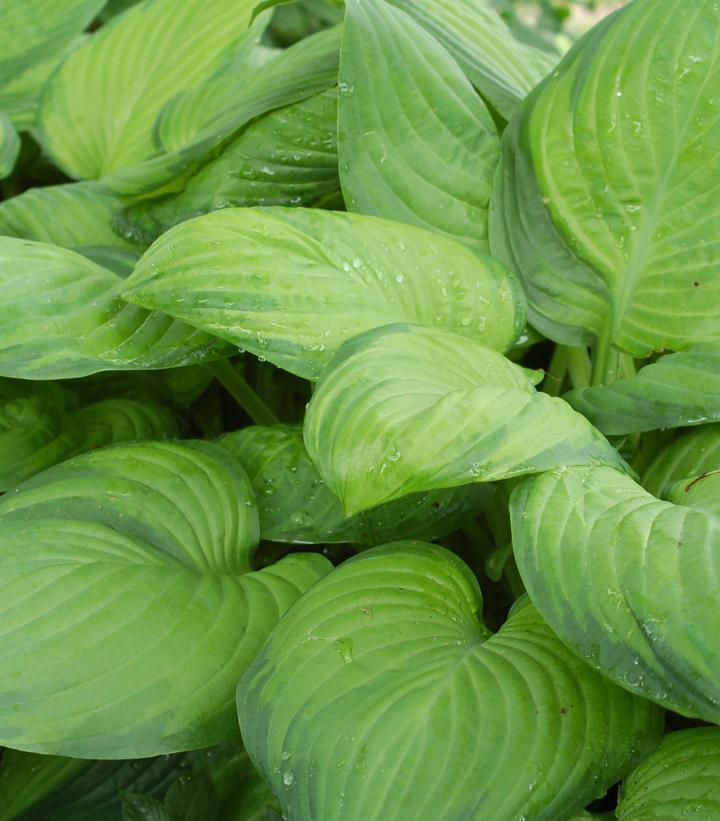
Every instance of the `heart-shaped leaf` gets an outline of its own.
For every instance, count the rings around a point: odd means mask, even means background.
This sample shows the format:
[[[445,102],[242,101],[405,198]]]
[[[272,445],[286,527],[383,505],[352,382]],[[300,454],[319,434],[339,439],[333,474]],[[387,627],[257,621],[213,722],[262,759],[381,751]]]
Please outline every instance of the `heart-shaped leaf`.
[[[226,450],[210,444],[149,443],[112,447],[74,458],[34,477],[0,500],[0,575],[3,580],[0,626],[0,655],[4,659],[0,690],[0,743],[19,749],[72,756],[112,758],[139,757],[209,746],[233,733],[232,693],[237,681],[283,611],[330,567],[321,555],[295,555],[259,572],[248,572],[258,533],[257,511],[248,478]]]
[[[627,476],[605,467],[562,468],[530,479],[514,490],[511,500],[513,542],[519,570],[531,598],[556,633],[591,664],[619,684],[682,713],[714,722],[720,720],[720,637],[716,628],[720,612],[720,597],[713,581],[720,572],[720,516],[705,507],[691,508],[692,496],[686,495],[683,505],[658,500]],[[688,491],[698,483],[689,479],[684,485]]]
[[[500,151],[497,129],[489,112],[449,52],[411,16],[381,0],[348,0],[339,76],[339,151],[342,187],[348,210],[381,216],[429,228],[467,244],[471,248],[487,252],[487,212],[492,181]]]
[[[39,123],[44,146],[59,166],[70,176],[91,179],[98,179],[157,155],[152,127],[164,104],[180,91],[200,84],[216,70],[247,30],[254,0],[145,0],[98,31],[65,61],[49,82],[44,94]]]
[[[122,233],[150,242],[177,223],[220,208],[265,205],[315,205],[339,195],[336,137],[337,127],[337,90],[331,89],[292,105],[274,111],[252,124],[225,147],[220,155],[206,164],[186,182],[182,192],[139,202],[129,208],[118,222]]]
[[[458,62],[469,79],[505,119],[509,119],[518,104],[553,67],[558,60],[558,56],[517,40],[488,0],[389,0],[392,4],[411,15],[443,44]]]
[[[526,285],[532,324],[551,339],[569,345],[595,346],[594,383],[602,384],[613,346],[640,358],[664,349],[683,349],[696,343],[720,341],[720,288],[717,271],[720,255],[717,184],[720,173],[720,131],[716,126],[720,115],[716,90],[720,68],[720,6],[713,0],[678,5],[674,0],[637,0],[600,23],[570,51],[559,67],[525,102],[503,137],[503,164],[494,187],[491,215],[491,250],[522,277]]]
[[[617,821],[670,821],[690,818],[709,819],[720,817],[720,729],[706,727],[674,732],[666,736],[657,748],[623,783],[616,812]]]
[[[527,599],[516,604],[506,624],[493,636],[480,622],[481,593],[469,569],[453,554],[434,545],[404,542],[372,550],[342,565],[307,591],[275,629],[238,686],[238,709],[245,746],[290,818],[416,819],[562,819],[601,793],[657,743],[661,723],[661,711],[609,683],[576,658],[550,630]]]
[[[597,461],[619,466],[622,462],[616,452],[586,420],[560,399],[536,392],[528,372],[480,343],[444,330],[394,324],[356,337],[344,345],[313,393],[305,421],[305,440],[308,452],[331,490],[339,496],[348,515],[411,493],[481,481],[492,481],[547,470],[560,464],[580,464]]]
[[[521,295],[514,280],[489,256],[478,257],[458,243],[422,229],[369,216],[280,207],[264,209],[226,209],[180,224],[161,236],[143,256],[122,295],[130,301],[165,312],[234,343],[291,372],[316,380],[339,345],[357,332],[399,321],[447,327],[504,351],[520,333],[524,320]]]
[[[218,441],[238,458],[249,477],[255,491],[259,513],[261,538],[269,541],[311,543],[346,542],[370,546],[401,538],[436,539],[452,531],[481,510],[491,492],[487,488],[477,484],[413,495],[346,518],[339,499],[328,489],[306,451],[301,427],[276,425],[271,426],[253,426],[222,436]]]
[[[644,471],[641,482],[644,488],[656,496],[661,496],[665,487],[686,477],[694,477],[720,469],[720,425],[709,425],[684,432],[676,439],[661,450]]]
[[[27,129],[33,124],[44,84],[77,38],[105,4],[105,0],[3,0],[0,33],[0,109],[7,113],[19,129]]]
[[[605,434],[615,435],[685,426],[720,419],[720,345],[700,347],[664,356],[655,363],[642,368],[635,376],[615,382],[608,386],[595,386],[573,391],[565,395],[565,399]]]
[[[160,312],[150,312],[125,303],[119,296],[124,284],[122,277],[74,252],[52,245],[0,236],[0,296],[5,314],[0,330],[0,375],[32,379],[76,377],[99,371],[174,367],[220,357],[228,350],[222,342]]]

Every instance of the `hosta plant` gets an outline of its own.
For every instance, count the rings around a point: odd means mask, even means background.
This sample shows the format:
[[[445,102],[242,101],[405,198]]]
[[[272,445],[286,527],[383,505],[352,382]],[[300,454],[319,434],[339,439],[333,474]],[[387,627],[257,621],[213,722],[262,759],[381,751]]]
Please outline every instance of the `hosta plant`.
[[[715,0],[630,0],[571,43],[577,19],[560,31],[573,3],[518,3],[490,0],[3,0],[0,20],[0,821],[368,821],[372,819],[467,821],[714,818],[720,814],[720,389],[720,230],[716,213],[720,175],[720,8]]]

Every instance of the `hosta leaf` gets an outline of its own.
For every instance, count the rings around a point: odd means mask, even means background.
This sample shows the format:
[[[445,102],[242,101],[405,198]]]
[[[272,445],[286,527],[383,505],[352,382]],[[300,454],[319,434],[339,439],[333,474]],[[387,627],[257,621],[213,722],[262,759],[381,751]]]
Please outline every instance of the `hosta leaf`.
[[[345,563],[311,588],[281,621],[241,681],[238,691],[238,709],[245,746],[290,817],[333,819],[488,819],[508,821],[522,817],[553,820],[565,818],[601,792],[656,744],[661,724],[659,711],[603,679],[567,650],[526,600],[518,603],[500,632],[492,636],[479,619],[481,595],[473,574],[454,554],[429,544],[403,542],[371,550]]]
[[[447,48],[474,85],[505,119],[509,119],[517,105],[554,66],[558,57],[515,39],[508,27],[487,0],[389,0],[392,4],[411,15]]]
[[[163,105],[181,90],[198,85],[215,71],[247,29],[253,5],[252,0],[185,0],[179,4],[173,0],[146,0],[102,28],[86,43],[70,55],[47,85],[40,114],[40,126],[45,146],[58,165],[71,176],[97,179],[157,155],[157,148],[153,141],[152,126]],[[74,127],[79,120],[83,128]]]
[[[628,477],[605,467],[579,467],[559,470],[526,480],[511,496],[513,540],[518,566],[530,596],[558,635],[595,667],[625,687],[685,714],[716,722],[720,719],[720,639],[716,627],[720,606],[716,581],[719,570],[720,521],[716,512],[658,500]]]
[[[0,110],[0,180],[5,178],[11,174],[14,168],[20,149],[20,139],[11,120],[6,113]]]
[[[300,426],[275,425],[266,427],[252,426],[223,436],[217,441],[237,457],[247,472],[256,494],[260,520],[261,539],[283,542],[318,543],[348,542],[371,546],[399,538],[436,539],[452,531],[481,509],[489,494],[488,490],[477,484],[413,495],[348,518],[344,514],[340,500],[328,489],[306,451]]]
[[[32,125],[43,86],[77,36],[91,21],[104,5],[104,0],[3,0],[0,34],[0,108],[8,113],[19,128],[27,128]]]
[[[281,613],[330,566],[318,555],[290,557],[260,572],[248,572],[258,533],[257,512],[248,478],[225,449],[208,444],[147,443],[112,447],[74,458],[33,478],[0,500],[0,565],[4,585],[0,636],[3,676],[0,688],[0,743],[29,751],[86,757],[141,757],[206,746],[230,736],[233,731],[232,689]]]
[[[53,244],[84,253],[86,248],[117,247],[140,251],[138,247],[116,233],[111,226],[111,221],[122,208],[119,198],[96,182],[83,182],[63,185],[33,188],[0,203],[0,235],[9,236]]]
[[[433,229],[463,242],[472,248],[487,252],[487,211],[492,181],[500,150],[496,127],[488,110],[449,52],[409,15],[381,0],[348,0],[340,69],[339,144],[342,188],[349,210],[381,216]]]
[[[561,400],[535,391],[529,373],[480,343],[443,330],[396,324],[357,336],[345,344],[317,386],[305,419],[305,442],[310,455],[330,489],[341,498],[348,515],[410,493],[480,481],[491,481],[550,469],[561,464],[580,464],[597,461],[620,465],[619,456],[590,424]]]
[[[720,7],[712,0],[679,6],[672,0],[637,0],[598,25],[569,52],[558,69],[529,97],[503,137],[503,166],[494,188],[491,218],[491,251],[523,277],[530,302],[530,320],[542,333],[566,345],[595,344],[597,382],[602,382],[611,346],[639,357],[664,349],[682,349],[699,342],[719,341],[720,284],[716,275],[720,252],[720,236],[715,212],[720,171],[720,131],[715,127],[720,114],[715,93],[718,79]]]
[[[666,486],[686,477],[693,477],[720,469],[720,425],[716,424],[685,432],[659,452],[643,473],[642,485],[651,493],[659,497]]]
[[[149,312],[124,303],[118,296],[124,285],[122,278],[77,253],[51,245],[0,236],[0,296],[6,316],[0,328],[0,375],[35,379],[76,377],[102,370],[173,367],[222,356],[225,348],[220,341],[158,312]]]
[[[162,111],[156,125],[156,138],[167,152],[129,168],[121,169],[108,176],[104,182],[123,195],[137,195],[156,190],[198,166],[205,158],[252,120],[274,109],[293,104],[336,85],[341,33],[341,28],[337,27],[306,38],[277,55],[245,77],[232,70],[235,64],[230,60],[226,69],[208,81],[173,99]],[[209,120],[204,115],[216,107],[219,112]],[[213,107],[207,101],[209,97],[217,101]]]
[[[596,386],[570,392],[563,397],[605,434],[613,435],[692,425],[720,419],[720,345],[704,346],[664,356],[655,363],[642,368],[634,377],[620,380],[608,386]]]
[[[193,755],[162,756],[141,761],[95,761],[37,754],[5,749],[0,766],[0,793],[3,797],[3,805],[0,809],[0,821],[8,821],[17,817],[24,810],[20,818],[47,818],[53,821],[116,821],[121,805],[120,790],[140,791],[151,795],[163,795],[180,772],[189,773],[187,763]]]
[[[514,281],[489,256],[479,258],[460,244],[418,228],[368,216],[279,207],[264,209],[226,209],[184,223],[163,234],[141,259],[122,296],[130,301],[158,309],[232,342],[293,373],[316,380],[340,343],[358,332],[400,320],[448,327],[502,350],[510,345],[523,326],[522,302]]]
[[[671,821],[693,817],[705,819],[720,817],[720,729],[706,727],[674,732],[666,736],[658,747],[623,783],[616,815],[619,821]]]
[[[220,208],[258,205],[314,205],[339,196],[339,188],[336,139],[337,123],[337,90],[332,89],[292,105],[274,111],[255,122],[227,145],[216,159],[210,161],[188,180],[182,192],[139,202],[128,209],[121,219],[125,234],[151,241],[177,223]]]

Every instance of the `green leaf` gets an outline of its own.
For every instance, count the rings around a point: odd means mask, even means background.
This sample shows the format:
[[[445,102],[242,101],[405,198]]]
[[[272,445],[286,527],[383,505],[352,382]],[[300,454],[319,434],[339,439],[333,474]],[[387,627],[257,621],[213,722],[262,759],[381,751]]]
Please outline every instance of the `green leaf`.
[[[0,109],[0,180],[9,176],[13,171],[20,149],[20,139],[11,120],[5,112]]]
[[[3,0],[2,21],[0,28],[0,108],[5,110],[19,129],[26,129],[33,124],[41,94],[46,81],[73,45],[77,37],[98,13],[104,4],[104,0]]]
[[[419,228],[372,217],[315,210],[276,207],[265,209],[226,209],[180,224],[159,237],[140,261],[123,294],[124,299],[158,309],[230,341],[284,369],[310,379],[317,379],[339,345],[355,333],[397,321],[443,326],[502,350],[510,346],[524,325],[521,297],[514,280],[489,256],[479,258],[458,243]]]
[[[720,135],[714,82],[718,75],[720,7],[712,0],[679,6],[672,0],[637,0],[599,24],[570,51],[559,67],[527,100],[503,137],[503,164],[494,187],[490,221],[492,253],[523,277],[530,305],[529,319],[543,334],[564,345],[595,345],[595,383],[603,383],[612,346],[639,358],[664,349],[674,350],[720,339],[720,288],[716,274],[720,255],[720,236],[714,212],[720,163]]]
[[[340,497],[348,515],[414,492],[450,487],[476,481],[491,481],[547,470],[562,464],[600,462],[620,466],[620,456],[587,421],[561,400],[535,391],[528,372],[476,341],[440,329],[395,325],[359,335],[344,345],[318,385],[308,407],[305,423],[305,444],[328,487]]]
[[[142,200],[129,208],[119,220],[120,230],[127,236],[138,237],[149,243],[174,225],[190,218],[222,208],[257,205],[316,205],[339,196],[338,166],[336,141],[337,121],[337,90],[331,89],[292,105],[274,111],[253,123],[237,137],[228,143],[216,159],[211,160],[187,181],[182,192],[157,198]]]
[[[123,796],[122,817],[123,821],[173,821],[165,804],[157,799],[147,796],[131,793],[125,793]]]
[[[339,143],[342,190],[349,210],[381,216],[429,228],[466,243],[470,248],[488,252],[487,212],[492,182],[501,149],[493,118],[449,52],[409,15],[381,0],[348,0],[340,68]]]
[[[411,15],[439,41],[446,47],[474,85],[505,119],[509,120],[518,104],[553,67],[558,57],[514,38],[510,30],[487,0],[389,0],[393,5]]]
[[[0,203],[0,235],[48,243],[85,253],[86,248],[114,247],[131,249],[140,253],[142,249],[118,235],[111,226],[112,220],[123,208],[120,198],[94,181],[54,186],[31,188],[23,193]]]
[[[179,4],[174,0],[146,0],[104,26],[81,47],[72,53],[49,82],[43,98],[39,125],[45,147],[60,167],[72,177],[97,179],[155,156],[159,151],[153,141],[152,126],[164,104],[178,92],[200,84],[216,70],[247,30],[254,0],[185,0]]]
[[[131,167],[115,171],[103,181],[123,195],[138,195],[157,190],[194,168],[252,120],[272,110],[298,102],[336,85],[338,66],[341,28],[337,27],[307,38],[285,50],[245,76],[236,72],[234,61],[228,61],[226,68],[204,83],[173,99],[162,111],[155,127],[155,139],[166,148],[166,152]],[[215,112],[209,120],[206,115]]]
[[[370,546],[401,538],[436,539],[460,527],[464,521],[480,511],[490,492],[478,484],[413,495],[348,518],[344,514],[340,500],[325,485],[304,446],[301,426],[276,425],[267,427],[253,426],[221,436],[217,441],[237,458],[247,472],[256,494],[259,513],[261,538],[270,541],[298,543],[353,543]]]
[[[4,579],[0,634],[3,677],[0,686],[0,743],[24,750],[84,757],[141,757],[195,748],[219,742],[233,734],[232,689],[276,621],[299,594],[326,572],[330,564],[320,555],[295,555],[259,572],[248,572],[258,533],[257,511],[249,481],[235,460],[221,447],[199,442],[189,445],[156,442],[107,448],[69,460],[34,477],[0,500],[0,576]]]
[[[666,486],[686,477],[693,477],[720,469],[720,425],[715,424],[684,432],[675,440],[662,449],[644,471],[641,483],[653,495],[660,496]]]
[[[563,397],[606,435],[616,435],[699,424],[720,419],[720,345],[704,346],[664,356],[655,363],[642,368],[636,376],[617,381],[608,386],[596,386],[570,392]]]
[[[459,558],[440,547],[404,541],[372,550],[344,564],[312,587],[280,622],[241,681],[238,690],[238,709],[244,741],[250,754],[291,818],[416,819],[563,819],[602,792],[654,746],[661,731],[661,712],[603,679],[574,656],[550,630],[527,600],[518,602],[502,629],[492,636],[479,619],[482,603],[476,579]]]
[[[35,379],[76,377],[99,371],[173,367],[221,357],[227,349],[220,341],[158,312],[149,312],[124,303],[118,296],[124,285],[122,278],[77,253],[51,245],[0,236],[0,300],[6,313],[0,329],[0,375]]]
[[[720,816],[720,729],[705,727],[674,732],[666,736],[657,748],[623,783],[616,813],[618,821],[670,821],[693,817],[707,819]]]
[[[530,596],[558,635],[590,664],[626,688],[650,698],[682,714],[716,722],[720,719],[720,639],[716,628],[717,598],[712,581],[720,570],[720,523],[716,512],[658,500],[628,477],[603,466],[560,469],[525,481],[511,496],[513,542],[519,570]]]

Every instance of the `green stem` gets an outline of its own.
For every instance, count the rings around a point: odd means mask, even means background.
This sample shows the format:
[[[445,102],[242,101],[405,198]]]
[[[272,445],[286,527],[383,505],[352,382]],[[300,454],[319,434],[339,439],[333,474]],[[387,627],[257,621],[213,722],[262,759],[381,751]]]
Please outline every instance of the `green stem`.
[[[228,360],[220,360],[209,364],[208,366],[213,375],[234,398],[252,420],[258,425],[270,425],[277,424],[279,420],[256,392],[251,387],[248,383],[236,370]]]
[[[583,347],[566,347],[567,354],[568,370],[573,389],[581,389],[589,386],[591,379],[591,364],[587,348]]]
[[[560,345],[556,345],[542,388],[543,392],[551,396],[556,396],[560,395],[565,377],[568,368],[567,353],[568,349]]]
[[[607,384],[607,377],[612,351],[608,334],[603,334],[598,341],[597,345],[593,351],[593,356],[591,376],[591,386]]]

